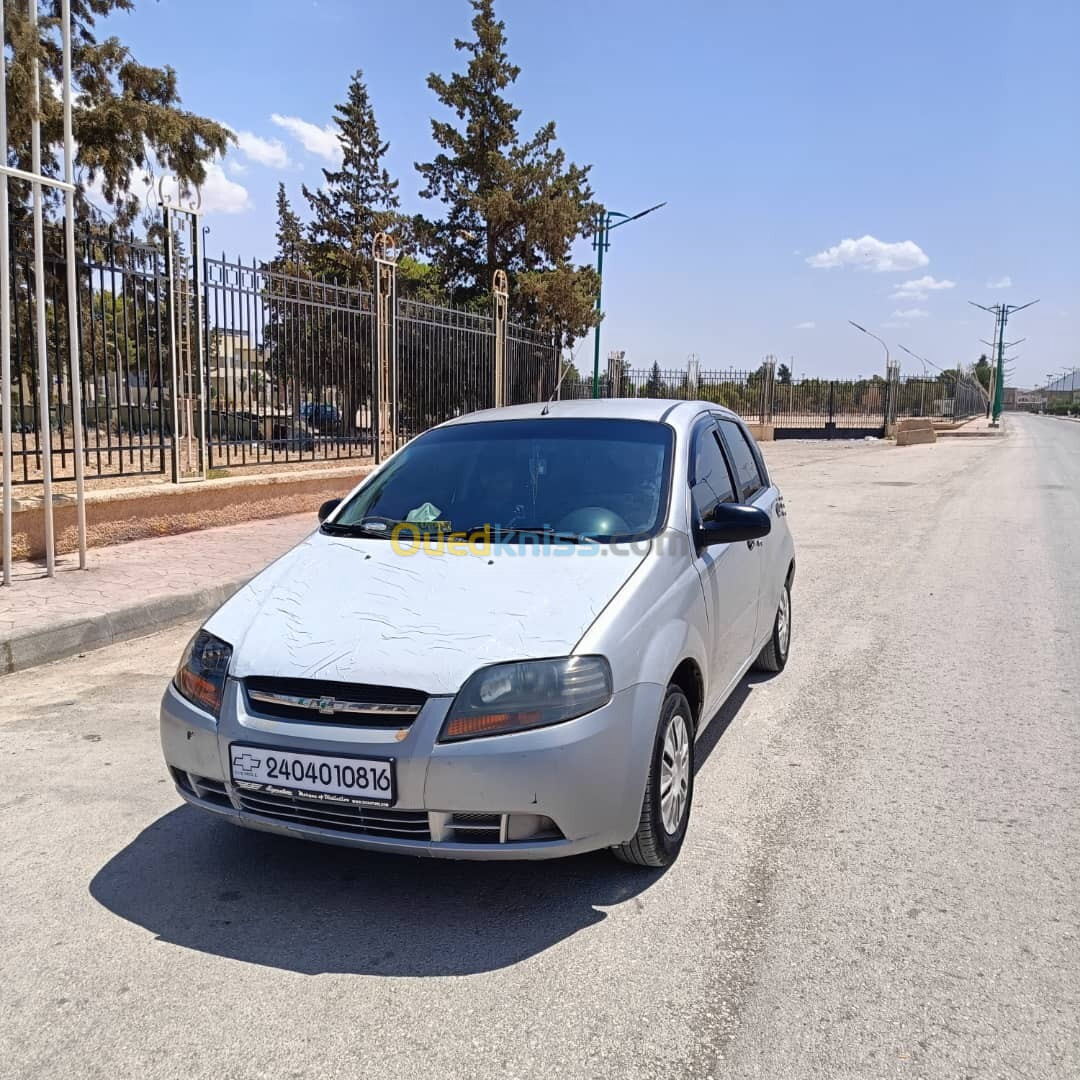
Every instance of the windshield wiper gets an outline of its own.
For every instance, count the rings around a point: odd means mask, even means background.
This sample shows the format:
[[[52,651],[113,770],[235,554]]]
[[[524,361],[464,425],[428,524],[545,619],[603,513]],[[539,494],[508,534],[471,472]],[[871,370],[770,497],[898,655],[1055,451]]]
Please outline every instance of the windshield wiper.
[[[483,526],[477,529],[468,531],[469,535],[478,532],[483,532],[484,528],[488,528],[492,537],[503,537],[520,534],[528,534],[574,544],[581,543],[581,535],[570,532],[562,532],[546,525],[516,525],[514,526]]]

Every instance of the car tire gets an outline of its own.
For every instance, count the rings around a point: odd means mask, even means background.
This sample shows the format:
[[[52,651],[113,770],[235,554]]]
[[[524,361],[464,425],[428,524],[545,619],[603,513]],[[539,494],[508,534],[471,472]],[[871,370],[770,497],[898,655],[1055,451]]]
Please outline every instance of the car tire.
[[[775,673],[782,671],[786,665],[790,648],[792,607],[791,600],[790,582],[785,582],[769,640],[759,654],[753,665],[757,670]]]
[[[650,765],[637,831],[629,841],[611,849],[616,857],[624,862],[647,868],[661,868],[670,865],[677,856],[683,843],[691,810],[694,780],[694,740],[693,715],[686,697],[678,687],[670,686],[663,701],[651,756]],[[664,783],[670,776],[670,782],[665,788]]]

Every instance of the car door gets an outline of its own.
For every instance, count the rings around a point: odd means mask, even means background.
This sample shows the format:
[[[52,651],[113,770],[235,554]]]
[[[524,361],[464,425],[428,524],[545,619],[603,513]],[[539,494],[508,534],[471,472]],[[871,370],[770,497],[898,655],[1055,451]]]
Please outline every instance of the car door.
[[[758,616],[759,552],[755,543],[746,542],[701,546],[695,541],[692,546],[693,556],[704,594],[710,633],[711,686],[718,695],[727,693],[753,650]],[[710,417],[699,422],[692,432],[688,476],[693,524],[709,520],[719,503],[739,501],[731,469],[725,455],[715,421]],[[710,696],[712,706],[719,704],[719,698]]]
[[[770,533],[756,542],[760,566],[760,581],[757,620],[757,637],[764,637],[773,623],[779,602],[781,585],[787,570],[782,531],[777,529],[779,492],[771,482],[759,449],[747,430],[739,421],[726,417],[717,417],[718,426],[734,476],[740,502],[760,508],[768,514],[774,527]]]

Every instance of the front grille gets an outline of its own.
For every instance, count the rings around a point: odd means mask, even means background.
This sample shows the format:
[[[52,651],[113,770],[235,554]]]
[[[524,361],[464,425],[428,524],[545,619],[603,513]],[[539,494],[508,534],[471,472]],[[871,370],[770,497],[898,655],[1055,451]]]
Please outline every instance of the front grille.
[[[503,815],[486,813],[454,813],[449,823],[455,834],[455,841],[468,843],[499,843],[503,835]]]
[[[383,807],[353,806],[310,799],[297,795],[290,796],[234,789],[234,797],[246,812],[292,824],[306,824],[346,833],[423,841],[430,841],[429,817],[426,811],[409,811]]]
[[[315,680],[262,677],[252,677],[244,680],[248,709],[254,714],[306,723],[346,725],[383,728],[407,728],[419,713],[428,698],[424,693],[411,689]]]
[[[178,769],[172,768],[171,772],[178,785],[185,791],[201,801],[231,809],[232,805],[224,783],[220,780],[204,777]]]

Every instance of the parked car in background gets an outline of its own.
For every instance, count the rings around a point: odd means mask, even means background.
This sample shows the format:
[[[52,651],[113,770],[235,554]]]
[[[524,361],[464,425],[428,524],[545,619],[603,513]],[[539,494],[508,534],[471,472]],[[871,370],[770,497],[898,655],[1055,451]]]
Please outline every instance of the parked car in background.
[[[656,868],[674,860],[686,836],[695,778],[695,741],[750,666],[778,672],[788,661],[795,557],[782,498],[746,425],[733,413],[709,403],[632,399],[567,401],[494,410],[457,418],[414,438],[343,499],[323,506],[320,528],[227,601],[194,636],[162,701],[160,723],[165,758],[180,795],[193,805],[243,826],[310,839],[404,853],[483,859],[546,858],[608,847],[626,861]]]
[[[342,434],[344,430],[343,414],[335,405],[315,402],[310,402],[300,405],[300,419],[310,426],[313,430],[320,434]]]
[[[304,421],[286,417],[287,418],[274,418],[270,425],[269,447],[275,451],[302,453],[313,453],[316,443],[314,432]]]

